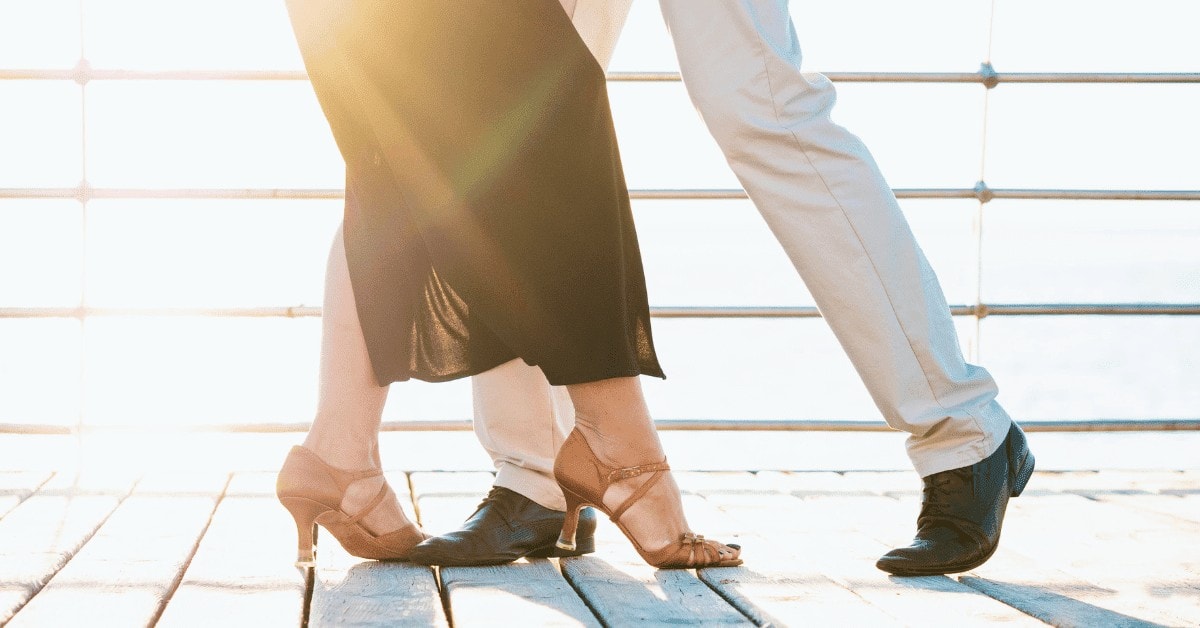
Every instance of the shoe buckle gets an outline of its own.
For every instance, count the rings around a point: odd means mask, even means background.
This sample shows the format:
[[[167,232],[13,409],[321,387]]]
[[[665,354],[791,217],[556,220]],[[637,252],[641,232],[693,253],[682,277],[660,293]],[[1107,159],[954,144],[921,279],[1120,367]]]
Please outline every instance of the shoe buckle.
[[[642,465],[618,469],[609,474],[608,479],[610,483],[635,477],[649,471],[669,470],[665,463],[656,463],[654,464]]]

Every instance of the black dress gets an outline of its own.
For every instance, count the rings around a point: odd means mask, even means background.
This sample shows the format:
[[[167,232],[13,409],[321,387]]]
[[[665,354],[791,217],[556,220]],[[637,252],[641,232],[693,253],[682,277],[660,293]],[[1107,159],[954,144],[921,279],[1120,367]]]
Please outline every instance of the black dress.
[[[478,373],[518,357],[542,369],[552,384],[560,385],[642,374],[663,377],[653,347],[643,270],[608,103],[604,75],[556,0],[288,0],[289,11],[310,78],[347,166],[344,237],[354,295],[371,360],[380,385],[412,378],[438,382]]]

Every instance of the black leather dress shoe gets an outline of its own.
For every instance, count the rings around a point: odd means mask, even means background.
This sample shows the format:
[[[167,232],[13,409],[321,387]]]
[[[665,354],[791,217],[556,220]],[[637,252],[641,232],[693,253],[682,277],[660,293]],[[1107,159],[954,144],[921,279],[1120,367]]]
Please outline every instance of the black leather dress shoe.
[[[563,524],[565,513],[546,508],[518,493],[502,487],[493,487],[472,516],[467,519],[459,530],[424,540],[408,553],[408,560],[417,564],[448,566],[477,566],[503,564],[525,557],[558,557],[577,556],[593,552],[596,517],[591,508],[585,508],[580,514],[576,548],[568,551],[557,548],[555,544]]]
[[[937,575],[967,571],[985,563],[996,550],[1009,497],[1016,497],[1023,491],[1034,470],[1034,458],[1029,450],[1024,434],[1014,422],[1002,446],[985,460],[970,466],[934,474],[924,478],[923,503],[917,522],[918,531],[911,546],[890,551],[878,560],[877,568],[899,576]]]

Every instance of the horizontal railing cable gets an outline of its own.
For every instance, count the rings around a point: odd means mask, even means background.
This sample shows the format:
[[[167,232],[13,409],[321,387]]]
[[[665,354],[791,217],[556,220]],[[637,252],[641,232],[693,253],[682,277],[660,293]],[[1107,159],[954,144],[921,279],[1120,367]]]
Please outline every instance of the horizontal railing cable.
[[[989,64],[984,63],[976,72],[854,72],[832,71],[822,73],[833,82],[854,83],[953,83],[980,84],[990,88],[1003,83],[1018,84],[1173,84],[1200,83],[1200,72],[998,72]],[[305,72],[297,70],[156,70],[96,69],[83,61],[72,68],[48,69],[0,69],[0,80],[62,80],[84,84],[93,81],[307,81]],[[678,82],[682,79],[676,71],[657,72],[609,72],[607,77],[610,82]]]
[[[338,188],[105,188],[86,186],[43,188],[0,188],[0,199],[75,199],[82,202],[99,199],[215,199],[257,200],[287,199],[292,200],[336,200],[344,198],[344,191]],[[1200,200],[1200,190],[1064,189],[992,188],[981,182],[970,188],[898,188],[893,191],[898,199],[972,199],[984,202],[997,199],[1045,200],[1133,200],[1188,201]],[[743,189],[630,189],[630,197],[635,200],[744,200],[749,198]]]
[[[234,433],[251,434],[296,433],[309,431],[310,423],[238,423],[203,425],[94,425],[79,427],[62,425],[11,423],[0,423],[0,434],[31,434],[54,435],[133,432],[141,434],[203,433]],[[818,420],[796,419],[769,420],[681,419],[655,421],[655,427],[661,431],[847,432],[895,432],[883,421],[859,420]],[[1150,419],[1033,420],[1019,422],[1026,432],[1117,432],[1140,431],[1200,431],[1200,419]],[[463,420],[384,421],[380,429],[385,432],[467,432],[472,430],[472,421]]]
[[[0,307],[0,318],[78,318],[111,317],[202,317],[243,318],[307,318],[321,316],[320,306],[231,307]],[[1054,303],[954,305],[949,308],[952,315],[977,317],[1004,316],[1122,315],[1189,316],[1200,315],[1200,303]],[[717,319],[813,318],[821,317],[817,308],[809,306],[691,306],[669,307],[650,307],[651,316],[658,318]]]

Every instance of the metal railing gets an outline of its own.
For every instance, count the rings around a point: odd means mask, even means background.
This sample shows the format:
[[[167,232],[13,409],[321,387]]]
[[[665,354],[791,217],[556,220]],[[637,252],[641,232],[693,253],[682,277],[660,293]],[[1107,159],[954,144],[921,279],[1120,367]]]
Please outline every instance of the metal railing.
[[[99,199],[194,199],[265,200],[283,199],[292,200],[338,200],[344,197],[343,189],[323,188],[181,188],[165,189],[103,188],[81,185],[73,187],[43,188],[0,188],[0,198],[21,199],[73,199],[83,202]],[[1200,190],[1039,189],[991,188],[982,181],[970,188],[897,188],[892,191],[899,199],[974,199],[984,203],[999,199],[1040,200],[1156,200],[1165,201],[1200,200]],[[749,197],[742,189],[630,189],[630,198],[634,200],[745,200]]]
[[[1143,73],[997,72],[990,63],[983,63],[977,72],[823,72],[824,76],[835,82],[855,83],[974,83],[990,88],[1003,84],[1038,84],[1057,83],[1066,84],[1093,83],[1116,84],[1173,84],[1200,83],[1200,72]],[[70,81],[83,85],[93,81],[135,80],[212,81],[307,81],[305,72],[297,70],[146,70],[94,69],[85,61],[80,61],[73,69],[0,69],[0,80],[49,80]],[[676,72],[608,72],[607,77],[610,82],[680,82],[682,77]]]
[[[74,426],[34,424],[0,424],[0,434],[63,435],[106,434],[128,432],[163,434],[202,433],[272,434],[307,432],[311,423],[291,423],[243,423],[171,426],[120,425]],[[791,419],[771,420],[687,419],[683,420],[656,420],[655,427],[660,431],[787,432],[851,432],[884,433],[897,431],[881,421]],[[1083,433],[1087,432],[1200,431],[1200,419],[1099,419],[1095,420],[1036,420],[1019,422],[1025,432]],[[384,432],[468,432],[473,430],[472,420],[384,421],[379,428]]]
[[[838,83],[938,83],[979,84],[989,90],[1003,84],[1200,84],[1200,73],[998,73],[990,63],[983,63],[977,72],[828,72],[825,76]],[[84,183],[74,187],[40,188],[0,188],[0,199],[75,199],[85,206],[92,199],[342,199],[341,189],[149,189],[93,187],[86,182],[86,154],[84,150]],[[0,69],[0,80],[71,81],[83,87],[94,81],[306,81],[304,72],[284,70],[212,71],[149,71],[93,68],[83,59],[72,69]],[[896,189],[898,199],[975,199],[982,205],[996,199],[1200,201],[1200,190],[1160,190],[1018,189],[992,188],[982,181],[969,188]],[[114,316],[319,317],[321,308],[302,306],[235,308],[101,308],[88,306],[85,298],[78,307],[0,307],[0,318],[85,318]],[[1200,303],[1126,303],[978,304],[950,306],[952,315],[982,318],[990,316],[1100,315],[1200,315]],[[801,420],[751,421],[699,419],[657,422],[662,430],[838,431],[879,432],[891,429],[879,421],[825,421]],[[1200,419],[1111,419],[1076,421],[1022,421],[1026,430],[1063,432],[1153,430],[1200,430]],[[815,318],[821,315],[815,307],[655,307],[650,312],[658,318]],[[631,197],[640,200],[741,200],[748,196],[740,189],[642,189],[630,191]],[[90,426],[80,423],[75,426],[0,424],[0,433],[64,434],[129,429],[156,431],[147,427]],[[171,428],[163,431],[209,431],[255,433],[306,431],[308,423],[262,423]],[[470,421],[406,421],[383,423],[384,431],[470,431]],[[609,81],[636,83],[681,81],[675,72],[617,72],[608,74]]]
[[[0,318],[77,318],[136,316],[179,317],[274,318],[305,318],[321,316],[321,308],[314,306],[269,306],[265,307],[150,307],[128,308],[100,307],[0,307]],[[950,305],[951,315],[983,318],[994,316],[1043,316],[1116,315],[1189,316],[1200,315],[1200,303],[1033,303],[1029,304],[994,304]],[[657,318],[701,318],[705,319],[820,318],[821,314],[816,307],[808,306],[755,307],[751,306],[651,306],[651,316]]]

